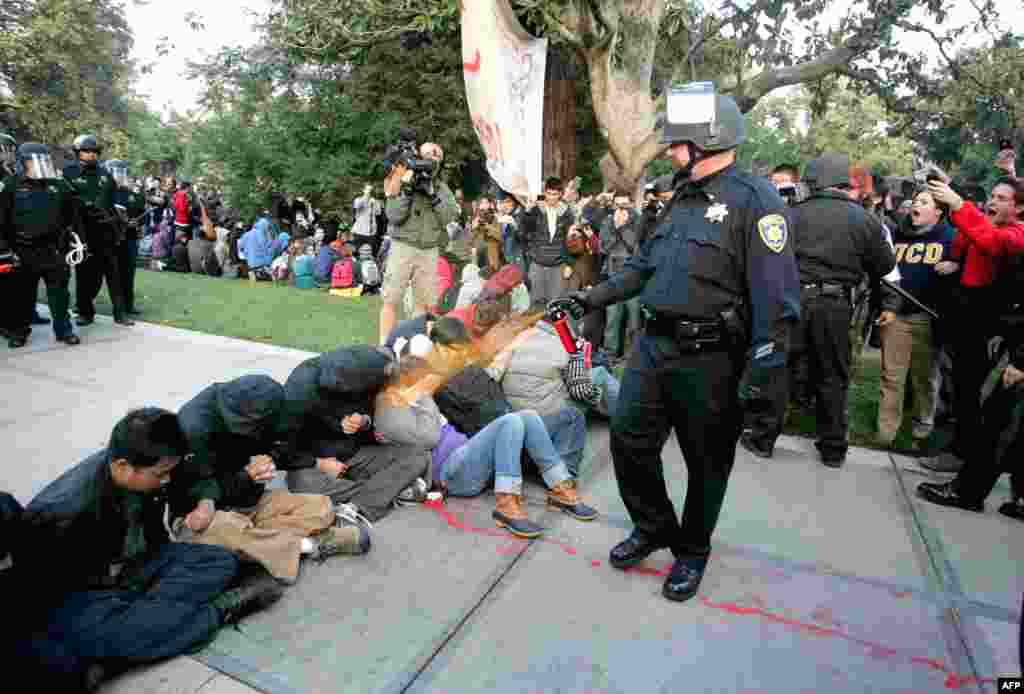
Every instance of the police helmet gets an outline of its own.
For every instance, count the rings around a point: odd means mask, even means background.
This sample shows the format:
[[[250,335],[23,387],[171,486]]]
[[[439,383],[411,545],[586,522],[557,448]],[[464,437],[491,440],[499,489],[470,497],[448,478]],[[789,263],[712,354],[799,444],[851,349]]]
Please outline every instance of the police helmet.
[[[816,179],[813,187],[817,189],[823,189],[837,187],[848,187],[850,183],[850,160],[846,153],[826,152],[815,160]]]
[[[98,140],[94,135],[88,134],[84,134],[76,137],[73,143],[73,149],[76,153],[83,152],[93,152],[100,153],[102,149],[99,144]]]
[[[704,151],[720,151],[734,149],[745,140],[745,126],[743,116],[735,100],[728,96],[716,93],[713,82],[694,82],[677,87],[669,87],[666,91],[666,110],[662,131],[661,144],[689,142]]]
[[[37,180],[54,179],[59,177],[47,146],[39,143],[28,142],[21,145],[17,151],[17,174],[22,177]]]
[[[0,132],[0,166],[7,165],[12,171],[15,165],[17,145],[16,141],[13,137],[6,133]]]

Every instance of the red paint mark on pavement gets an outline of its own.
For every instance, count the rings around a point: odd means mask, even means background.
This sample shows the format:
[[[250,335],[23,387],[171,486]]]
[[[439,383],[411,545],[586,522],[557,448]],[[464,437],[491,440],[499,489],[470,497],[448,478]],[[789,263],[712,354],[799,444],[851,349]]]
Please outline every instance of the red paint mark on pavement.
[[[480,69],[481,63],[481,59],[479,50],[475,51],[473,62],[467,63],[463,63],[464,71],[472,73],[478,73]]]
[[[625,569],[626,572],[649,576],[666,577],[669,573],[673,564],[669,562],[664,568],[660,569],[644,566],[643,565],[635,566]]]
[[[598,560],[592,560],[591,562],[591,566],[596,568],[601,566],[601,562]]]
[[[891,594],[896,598],[899,599],[909,598],[912,594],[912,591],[896,591]]]
[[[907,656],[899,650],[852,636],[836,629],[803,622],[766,611],[759,607],[746,607],[731,603],[717,603],[703,596],[701,600],[705,606],[733,614],[754,616],[819,636],[836,638],[866,647],[870,656],[878,658],[890,658],[904,655],[910,663],[925,665],[933,669],[948,674],[944,684],[948,689],[957,689],[967,684],[976,683],[996,683],[994,678],[963,677],[949,671],[944,662],[920,656]]]
[[[478,528],[470,525],[466,522],[462,513],[454,513],[446,508],[443,502],[437,501],[425,501],[422,506],[431,508],[441,516],[450,527],[475,534],[510,540],[510,533],[496,528]],[[566,554],[575,557],[578,553],[575,548],[553,539],[547,538],[538,538],[534,541],[552,544],[558,547]],[[526,545],[529,541],[523,541],[522,546]],[[514,554],[517,550],[506,553]],[[499,548],[499,554],[503,549]]]

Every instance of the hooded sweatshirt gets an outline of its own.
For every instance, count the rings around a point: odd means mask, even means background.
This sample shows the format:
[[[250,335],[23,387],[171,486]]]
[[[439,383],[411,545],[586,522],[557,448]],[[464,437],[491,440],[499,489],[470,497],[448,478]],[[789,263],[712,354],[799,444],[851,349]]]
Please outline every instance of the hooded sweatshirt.
[[[245,469],[254,455],[271,455],[282,469],[289,469],[288,462],[275,451],[275,443],[281,439],[281,420],[285,403],[284,388],[270,377],[259,375],[247,375],[226,383],[215,383],[202,391],[180,409],[178,419],[194,457],[191,466],[174,468],[168,490],[172,510],[177,514],[188,513],[200,499],[213,499],[218,507],[250,507],[256,504],[265,491],[264,484],[253,482]]]
[[[286,402],[286,429],[288,433],[287,457],[290,469],[315,467],[317,457],[336,457],[340,462],[352,458],[362,445],[376,442],[371,427],[352,435],[344,434],[341,423],[344,418],[352,414],[371,414],[376,393],[388,381],[393,360],[389,349],[371,346],[352,346],[325,353],[301,363],[290,375],[284,387]],[[330,452],[322,449],[329,444]]]

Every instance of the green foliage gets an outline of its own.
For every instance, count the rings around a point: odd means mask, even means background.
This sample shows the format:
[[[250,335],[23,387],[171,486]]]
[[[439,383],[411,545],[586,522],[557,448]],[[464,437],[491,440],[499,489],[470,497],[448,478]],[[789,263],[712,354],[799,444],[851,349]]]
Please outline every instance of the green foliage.
[[[13,95],[12,104],[15,116],[15,129],[23,139],[33,139],[54,145],[68,144],[78,132],[94,132],[108,144],[108,152],[114,156],[123,156],[124,130],[129,106],[126,97],[133,68],[128,58],[133,43],[121,4],[112,0],[38,0],[31,2],[14,1],[0,16],[0,81]]]

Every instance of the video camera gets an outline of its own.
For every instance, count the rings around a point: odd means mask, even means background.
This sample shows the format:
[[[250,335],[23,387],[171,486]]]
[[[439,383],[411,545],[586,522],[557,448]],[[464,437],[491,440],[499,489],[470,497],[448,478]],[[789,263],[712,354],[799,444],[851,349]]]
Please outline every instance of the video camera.
[[[429,194],[436,164],[432,159],[420,158],[416,135],[413,131],[406,129],[401,129],[397,143],[389,146],[385,153],[384,160],[385,167],[389,172],[398,165],[402,165],[413,173],[412,188]]]

